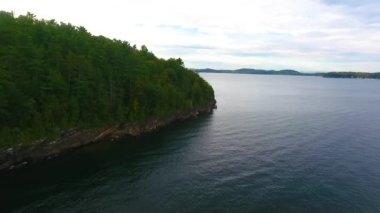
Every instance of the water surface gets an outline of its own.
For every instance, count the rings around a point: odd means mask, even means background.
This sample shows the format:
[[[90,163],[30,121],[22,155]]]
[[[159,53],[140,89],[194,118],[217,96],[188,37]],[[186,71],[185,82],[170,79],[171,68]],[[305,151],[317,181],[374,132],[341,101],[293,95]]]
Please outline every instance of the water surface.
[[[114,142],[96,144],[73,152],[58,158],[0,176],[0,199],[2,212],[12,211],[99,212],[380,212],[380,81],[355,79],[326,79],[318,77],[276,76],[219,74],[201,74],[214,87],[219,108],[212,114],[172,125],[152,134],[136,138],[128,138]]]

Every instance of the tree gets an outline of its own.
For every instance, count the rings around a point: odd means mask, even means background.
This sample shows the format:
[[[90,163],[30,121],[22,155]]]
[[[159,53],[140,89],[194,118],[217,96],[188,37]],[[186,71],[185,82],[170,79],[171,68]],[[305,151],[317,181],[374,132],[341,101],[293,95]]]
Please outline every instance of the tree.
[[[188,111],[214,101],[213,90],[209,84],[192,71],[185,68],[182,59],[159,59],[143,44],[140,50],[125,41],[113,40],[100,36],[93,36],[83,27],[76,27],[70,24],[57,23],[53,20],[39,20],[31,13],[15,18],[12,13],[0,12],[0,149],[11,145],[28,143],[47,136],[54,137],[62,130],[75,127],[87,128],[92,127],[103,127],[114,123],[139,122],[153,118],[162,118],[177,113]]]

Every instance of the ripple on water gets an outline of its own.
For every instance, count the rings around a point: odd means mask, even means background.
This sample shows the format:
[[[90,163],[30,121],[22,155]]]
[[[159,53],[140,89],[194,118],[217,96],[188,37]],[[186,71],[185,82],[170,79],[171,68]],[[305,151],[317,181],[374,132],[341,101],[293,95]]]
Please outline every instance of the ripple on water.
[[[6,210],[37,211],[58,211],[65,212],[88,211],[169,212],[380,212],[380,101],[378,81],[329,79],[313,77],[202,74],[215,88],[219,107],[213,114],[173,125],[147,136],[126,139],[113,143],[103,143],[81,149],[60,158],[0,177],[1,192]]]

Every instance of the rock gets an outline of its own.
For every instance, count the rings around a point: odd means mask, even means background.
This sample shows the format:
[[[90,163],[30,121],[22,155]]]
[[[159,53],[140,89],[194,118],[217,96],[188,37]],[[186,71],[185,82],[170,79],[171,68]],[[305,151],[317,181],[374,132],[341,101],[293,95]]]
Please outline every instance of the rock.
[[[135,122],[133,123],[122,123],[100,129],[88,129],[86,130],[77,128],[73,128],[66,131],[62,131],[59,137],[54,140],[42,139],[38,141],[33,145],[10,148],[2,152],[0,150],[0,170],[6,170],[7,168],[11,170],[37,162],[55,157],[63,153],[95,142],[108,140],[109,141],[113,141],[119,138],[127,135],[136,136],[154,131],[175,121],[196,117],[201,114],[205,113],[209,113],[216,108],[216,102],[212,102],[207,107],[195,109],[185,113],[177,113],[161,120],[156,118],[140,123]]]

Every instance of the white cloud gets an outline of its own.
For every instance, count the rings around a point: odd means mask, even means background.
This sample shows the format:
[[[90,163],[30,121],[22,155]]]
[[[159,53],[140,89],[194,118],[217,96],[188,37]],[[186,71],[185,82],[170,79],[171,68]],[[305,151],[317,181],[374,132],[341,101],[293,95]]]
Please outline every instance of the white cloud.
[[[374,7],[376,0],[366,2],[366,4],[358,5],[343,4],[332,1],[310,0],[224,0],[219,1],[203,0],[182,1],[174,0],[127,0],[87,1],[68,0],[64,1],[38,0],[2,0],[2,10],[14,11],[18,14],[23,14],[29,11],[35,13],[39,18],[54,19],[86,27],[90,32],[124,40],[140,45],[145,44],[159,57],[182,57],[189,67],[237,68],[242,67],[249,67],[273,69],[280,69],[289,68],[309,71],[322,70],[336,70],[380,71],[380,61],[377,57],[380,52],[380,15],[378,7]],[[366,15],[366,11],[370,12],[371,16]]]

